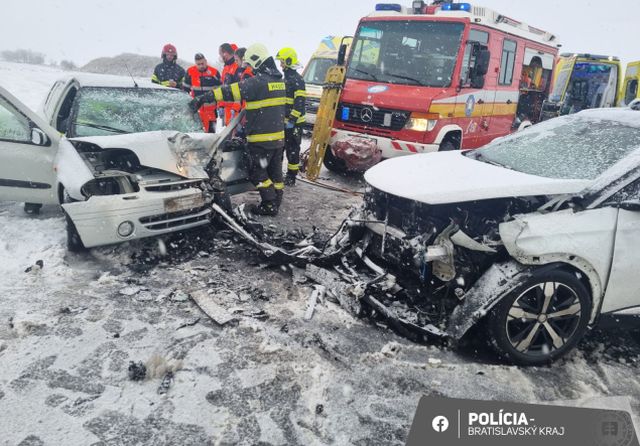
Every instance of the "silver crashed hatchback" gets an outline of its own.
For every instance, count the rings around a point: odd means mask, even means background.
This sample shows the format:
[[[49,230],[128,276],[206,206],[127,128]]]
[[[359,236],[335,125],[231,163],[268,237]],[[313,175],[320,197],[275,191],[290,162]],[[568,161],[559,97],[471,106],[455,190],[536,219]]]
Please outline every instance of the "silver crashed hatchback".
[[[252,187],[246,180],[246,172],[241,169],[242,148],[230,144],[232,125],[220,134],[189,133],[167,130],[138,133],[124,133],[108,136],[90,136],[67,138],[30,110],[6,90],[0,87],[0,200],[28,203],[27,210],[37,210],[42,204],[61,204],[67,219],[68,249],[77,250],[184,230],[207,224],[211,215],[210,203],[214,200],[228,198],[226,194],[243,191]]]

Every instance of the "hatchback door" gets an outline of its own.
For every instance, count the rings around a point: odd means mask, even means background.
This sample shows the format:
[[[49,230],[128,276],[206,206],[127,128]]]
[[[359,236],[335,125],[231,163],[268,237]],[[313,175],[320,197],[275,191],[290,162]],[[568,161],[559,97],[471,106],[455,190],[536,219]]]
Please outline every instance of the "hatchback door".
[[[55,131],[13,96],[0,86],[0,200],[47,204],[57,203],[56,180],[57,176],[54,170],[54,160],[58,149],[59,137]]]

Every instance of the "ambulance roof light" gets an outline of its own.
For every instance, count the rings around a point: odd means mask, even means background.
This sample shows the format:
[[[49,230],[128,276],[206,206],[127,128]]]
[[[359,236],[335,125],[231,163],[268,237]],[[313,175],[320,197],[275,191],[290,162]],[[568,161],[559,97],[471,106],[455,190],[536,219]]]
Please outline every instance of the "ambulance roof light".
[[[444,3],[441,7],[442,12],[443,11],[465,11],[470,12],[472,8],[471,4],[467,3]]]
[[[402,12],[402,7],[400,4],[386,3],[379,3],[381,4],[376,4],[376,6],[375,10],[378,11],[391,11]]]

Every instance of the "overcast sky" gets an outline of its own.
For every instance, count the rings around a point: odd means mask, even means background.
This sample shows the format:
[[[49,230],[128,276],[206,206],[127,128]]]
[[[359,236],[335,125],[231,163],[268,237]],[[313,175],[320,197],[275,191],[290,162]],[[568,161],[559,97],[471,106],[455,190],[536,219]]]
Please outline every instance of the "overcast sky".
[[[368,0],[332,0],[312,1],[290,0],[199,1],[135,0],[33,0],[27,2],[3,1],[0,31],[0,49],[27,48],[45,53],[50,60],[70,59],[81,66],[96,57],[116,55],[125,52],[159,56],[161,48],[167,41],[175,44],[182,59],[191,60],[195,52],[203,52],[211,59],[217,59],[217,48],[221,42],[230,41],[245,47],[254,42],[264,43],[274,54],[281,46],[292,46],[297,49],[304,63],[325,35],[353,35],[359,19],[373,10],[376,2]],[[640,48],[636,48],[639,32],[640,0],[597,1],[585,0],[483,0],[474,3],[494,9],[505,15],[551,32],[559,36],[563,51],[600,53],[619,56],[625,61],[640,59]]]

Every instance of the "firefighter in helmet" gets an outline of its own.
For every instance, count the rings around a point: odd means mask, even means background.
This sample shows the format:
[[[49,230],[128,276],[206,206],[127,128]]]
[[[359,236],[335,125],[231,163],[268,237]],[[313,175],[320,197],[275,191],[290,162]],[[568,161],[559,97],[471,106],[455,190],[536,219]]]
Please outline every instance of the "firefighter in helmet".
[[[151,78],[152,82],[169,87],[178,88],[182,88],[182,84],[185,76],[185,70],[179,65],[177,63],[178,54],[175,46],[171,44],[167,44],[163,47],[161,55],[162,62],[155,67],[153,74]]]
[[[253,44],[246,49],[245,61],[253,70],[255,76],[229,85],[223,85],[200,97],[193,99],[190,105],[195,111],[205,103],[214,102],[240,103],[245,100],[246,118],[245,132],[251,162],[250,179],[260,193],[261,201],[259,205],[250,207],[251,212],[258,215],[277,215],[282,200],[284,187],[282,167],[285,132],[282,124],[285,118],[286,90],[285,83],[273,59],[263,44]]]
[[[287,172],[285,180],[285,185],[294,185],[299,170],[300,158],[300,147],[302,135],[302,127],[305,121],[306,86],[302,76],[295,70],[298,66],[298,59],[296,51],[293,48],[285,47],[278,52],[276,57],[279,61],[284,74],[286,89],[287,102],[285,114],[285,150],[288,162],[287,167]]]

